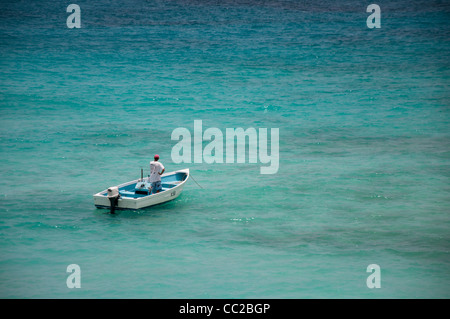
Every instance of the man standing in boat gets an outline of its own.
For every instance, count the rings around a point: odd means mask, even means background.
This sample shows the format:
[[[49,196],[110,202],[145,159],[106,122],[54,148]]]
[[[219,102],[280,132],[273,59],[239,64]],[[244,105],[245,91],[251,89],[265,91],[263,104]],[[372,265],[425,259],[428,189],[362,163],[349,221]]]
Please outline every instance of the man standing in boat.
[[[161,175],[164,173],[165,169],[162,163],[159,162],[159,156],[157,153],[154,157],[154,161],[150,161],[150,176],[149,181],[151,184],[151,192],[152,194],[160,192],[162,190],[161,181]]]

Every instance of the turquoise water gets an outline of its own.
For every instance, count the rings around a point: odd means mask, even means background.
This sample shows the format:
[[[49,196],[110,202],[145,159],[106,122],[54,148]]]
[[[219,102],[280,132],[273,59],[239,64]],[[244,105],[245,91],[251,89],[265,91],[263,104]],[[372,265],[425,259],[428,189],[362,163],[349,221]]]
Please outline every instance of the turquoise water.
[[[449,124],[450,88],[450,6],[445,1],[381,1],[381,29],[367,28],[367,1],[176,1],[76,1],[81,8],[81,29],[68,29],[66,4],[50,1],[1,3],[0,19],[0,173],[0,298],[450,298],[449,215],[450,137]],[[260,175],[260,163],[227,164],[173,163],[171,132],[181,126],[193,131],[194,120],[203,120],[203,128],[279,128],[279,171],[272,175]],[[200,188],[191,179],[177,200],[141,211],[122,211],[115,215],[94,207],[92,195],[108,187],[137,178],[156,152],[168,171],[189,167]],[[77,263],[81,269],[81,288],[68,289],[66,267]],[[380,265],[381,288],[368,289],[366,282],[369,264]]]

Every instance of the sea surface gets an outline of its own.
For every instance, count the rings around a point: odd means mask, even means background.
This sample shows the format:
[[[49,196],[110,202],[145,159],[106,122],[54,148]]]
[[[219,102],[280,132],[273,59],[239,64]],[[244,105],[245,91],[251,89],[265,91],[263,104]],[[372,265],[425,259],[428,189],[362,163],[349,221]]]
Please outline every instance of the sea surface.
[[[450,298],[450,3],[446,1],[376,1],[381,9],[381,28],[368,28],[366,7],[374,1],[253,1],[249,0],[41,1],[0,1],[0,298]],[[203,129],[214,127],[225,133],[227,128],[279,128],[279,168],[276,174],[260,174],[261,162],[253,163],[175,163],[170,152],[177,142],[170,138],[175,128],[186,128],[193,134],[194,120],[202,120]],[[137,211],[122,210],[113,215],[94,206],[92,195],[106,188],[138,178],[157,152],[168,172],[188,167],[193,175],[176,201]],[[81,28],[68,28],[66,7],[73,2],[81,7]],[[68,288],[68,265],[79,265],[81,288]],[[380,288],[369,288],[367,267],[376,263]]]

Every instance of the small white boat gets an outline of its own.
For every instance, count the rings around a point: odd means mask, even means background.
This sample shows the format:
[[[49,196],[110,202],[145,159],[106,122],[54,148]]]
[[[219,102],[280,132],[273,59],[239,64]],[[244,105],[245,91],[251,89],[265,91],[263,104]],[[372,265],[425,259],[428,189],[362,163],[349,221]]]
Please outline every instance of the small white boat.
[[[141,179],[135,180],[112,187],[93,195],[94,199],[94,203],[97,208],[109,208],[113,214],[116,208],[123,209],[132,209],[134,210],[148,207],[170,201],[178,197],[181,193],[185,184],[189,177],[189,168],[177,171],[166,173],[161,176],[161,180],[162,190],[158,193],[151,194],[150,188],[150,184],[147,179],[142,177],[142,170],[141,173]]]

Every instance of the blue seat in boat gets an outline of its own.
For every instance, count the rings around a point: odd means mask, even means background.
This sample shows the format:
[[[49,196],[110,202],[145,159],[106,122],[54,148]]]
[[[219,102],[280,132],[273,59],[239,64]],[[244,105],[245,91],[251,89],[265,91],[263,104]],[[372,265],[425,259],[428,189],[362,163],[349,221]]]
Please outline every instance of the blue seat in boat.
[[[126,196],[131,196],[135,195],[135,192],[123,190],[121,190],[120,189],[119,194]]]

